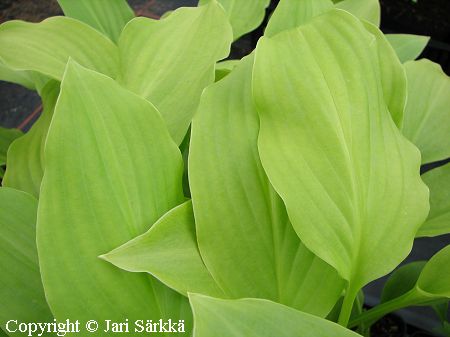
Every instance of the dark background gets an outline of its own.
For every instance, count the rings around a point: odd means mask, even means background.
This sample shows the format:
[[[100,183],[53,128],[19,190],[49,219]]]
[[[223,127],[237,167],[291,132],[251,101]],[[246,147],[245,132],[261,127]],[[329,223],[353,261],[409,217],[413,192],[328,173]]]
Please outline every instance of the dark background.
[[[380,0],[382,8],[382,30],[386,33],[407,33],[431,36],[430,43],[420,58],[428,58],[440,64],[446,73],[450,75],[450,0],[419,0],[415,2],[411,0]],[[38,117],[41,109],[39,97],[35,93],[16,85],[0,81],[0,125],[9,128],[15,127],[27,131]],[[33,0],[0,0],[0,23],[8,20],[19,19],[34,22],[39,22],[47,17],[62,14],[56,0],[37,1]],[[128,0],[138,16],[145,16],[157,19],[167,11],[182,6],[197,6],[197,0]],[[450,235],[433,238],[416,239],[415,247],[406,261],[428,259],[436,252],[450,243]],[[431,310],[420,308],[404,310],[401,314],[408,322],[424,329],[431,329],[437,325],[437,318]],[[244,36],[233,44],[231,58],[240,58],[252,51],[263,31],[264,22],[262,27]],[[375,305],[378,301],[379,296],[384,280],[379,280],[366,287],[366,302],[370,305]],[[268,17],[278,1],[273,0],[267,11]],[[429,164],[423,171],[430,168]]]

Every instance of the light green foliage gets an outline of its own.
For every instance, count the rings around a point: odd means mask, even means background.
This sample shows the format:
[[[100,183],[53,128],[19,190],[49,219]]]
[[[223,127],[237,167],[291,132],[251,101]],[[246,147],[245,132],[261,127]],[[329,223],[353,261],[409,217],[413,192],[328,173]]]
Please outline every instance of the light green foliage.
[[[226,12],[229,20],[233,29],[234,40],[236,40],[243,35],[250,32],[258,27],[263,21],[265,14],[265,10],[270,3],[270,0],[251,0],[253,1],[245,0],[200,0],[198,5],[203,5],[212,1],[216,1],[222,5]]]
[[[0,287],[0,328],[5,329],[6,322],[12,319],[24,322],[51,322],[53,318],[46,302],[43,288],[40,276],[35,237],[36,233],[36,227],[37,200],[29,194],[9,188],[3,187],[0,191],[0,266],[1,270]],[[25,336],[27,334],[15,333],[10,336]]]
[[[11,129],[0,127],[0,166],[4,166],[6,163],[8,150],[12,142],[16,139],[22,136],[23,134],[20,130],[12,128]],[[0,175],[0,177],[3,177],[3,168],[1,168]]]
[[[0,60],[12,69],[21,70],[33,70],[61,81],[61,79],[69,56],[82,65],[112,77],[116,76],[118,69],[117,47],[107,38],[97,31],[85,24],[73,19],[65,17],[53,17],[38,23],[29,23],[21,21],[8,21],[0,26]]]
[[[404,116],[404,121],[402,130],[403,134],[419,148],[422,154],[422,163],[428,163],[444,159],[450,157],[450,78],[444,73],[439,65],[428,60],[424,60],[407,62],[405,68],[408,80],[408,100]]]
[[[386,37],[395,50],[399,58],[402,63],[414,60],[422,53],[429,41],[431,37],[425,36],[406,34],[386,34]]]
[[[215,80],[216,82],[220,80],[226,76],[239,64],[240,60],[225,60],[227,61],[218,62],[215,67]]]
[[[327,11],[333,8],[333,3],[329,0],[281,0],[271,17],[265,31],[265,36],[271,37],[285,30],[297,27],[307,23],[314,17]]]
[[[38,198],[39,196],[39,191],[43,174],[43,164],[44,160],[43,156],[44,146],[48,130],[53,114],[54,109],[59,92],[59,82],[52,80],[43,88],[41,96],[43,103],[43,111],[40,117],[28,132],[23,136],[13,142],[8,153],[7,168],[3,182],[3,186],[7,186],[24,191]]]
[[[164,19],[156,21],[145,18],[135,18],[126,26],[119,40],[121,67],[120,83],[132,91],[150,100],[158,109],[161,113],[175,142],[180,145],[185,135],[204,88],[214,82],[214,64],[228,55],[232,36],[232,32],[225,13],[221,7],[214,0],[206,5],[196,8],[180,8]]]
[[[405,265],[401,267],[394,271],[385,284],[383,290],[381,297],[381,302],[386,302],[401,296],[413,289],[427,261],[417,261]]]
[[[66,16],[74,18],[86,23],[109,37],[112,41],[117,42],[121,32],[126,23],[134,17],[134,13],[128,4],[126,0],[58,0],[58,2],[62,8]]]
[[[182,170],[182,159],[179,150],[172,141],[159,113],[149,102],[122,88],[110,78],[82,67],[71,60],[68,65],[61,86],[61,91],[46,141],[44,173],[39,203],[37,233],[37,240],[42,278],[48,302],[56,319],[88,319],[121,321],[127,318],[131,321],[144,318],[156,320],[160,318],[185,319],[187,327],[190,323],[190,314],[187,300],[147,275],[129,273],[120,270],[101,260],[98,256],[143,233],[165,212],[183,201],[181,182]]]
[[[345,1],[338,2],[335,6],[336,8],[345,10],[349,12],[359,18],[368,21],[376,26],[380,25],[381,14],[381,10],[379,0],[343,0]]]
[[[350,282],[346,298],[349,310],[358,291],[362,286],[394,269],[410,251],[415,234],[428,213],[428,190],[419,177],[420,156],[419,151],[402,136],[393,122],[385,103],[380,75],[378,53],[374,38],[356,18],[342,11],[332,11],[295,30],[280,34],[271,39],[265,38],[258,44],[254,72],[254,95],[260,117],[259,150],[263,166],[275,188],[285,202],[289,216],[298,235],[308,248],[338,270],[342,277]],[[351,314],[348,309],[341,321],[345,323],[345,316]]]
[[[423,175],[422,177],[424,181],[430,189],[430,212],[426,221],[421,227],[416,236],[436,236],[450,233],[450,163],[432,170]]]
[[[420,305],[436,305],[440,303],[447,303],[450,298],[450,244],[434,255],[427,263],[415,262],[402,267],[395,271],[388,281],[383,292],[383,303],[362,314],[349,323],[350,328],[362,322],[373,322],[390,312],[409,306]]]
[[[224,295],[208,271],[203,262],[197,247],[194,218],[191,201],[188,201],[167,213],[155,223],[149,231],[107,254],[103,255],[102,258],[125,270],[133,272],[148,272],[172,288],[186,296],[188,292],[200,292],[212,296],[220,297]]]
[[[257,148],[258,126],[258,117],[252,102],[251,79],[253,56],[249,56],[226,78],[205,90],[197,113],[193,120],[189,164],[189,176],[200,251],[206,265],[221,288],[232,298],[247,297],[265,298],[325,317],[342,292],[342,281],[333,269],[311,253],[300,241],[293,230],[282,202],[271,186],[259,161]],[[210,191],[217,191],[213,198]]]
[[[267,300],[255,299],[224,300],[193,294],[190,299],[194,314],[195,320],[194,337],[266,337],[301,337],[305,336],[324,337],[355,337],[359,335],[334,323]]]

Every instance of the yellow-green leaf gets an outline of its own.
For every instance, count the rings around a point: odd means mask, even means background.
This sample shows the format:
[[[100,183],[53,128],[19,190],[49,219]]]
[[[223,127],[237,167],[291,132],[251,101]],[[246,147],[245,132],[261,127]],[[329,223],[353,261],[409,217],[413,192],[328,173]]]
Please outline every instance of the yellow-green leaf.
[[[393,47],[402,63],[414,60],[422,53],[429,41],[431,37],[425,36],[406,34],[387,34],[385,35],[389,42]]]

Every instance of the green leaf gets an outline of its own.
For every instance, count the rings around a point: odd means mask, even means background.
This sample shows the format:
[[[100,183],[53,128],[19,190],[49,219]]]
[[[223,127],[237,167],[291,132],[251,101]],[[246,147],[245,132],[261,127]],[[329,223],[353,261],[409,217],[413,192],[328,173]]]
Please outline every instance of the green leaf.
[[[402,63],[414,60],[422,53],[429,41],[431,37],[425,36],[406,34],[387,34],[385,35],[389,42],[393,47]]]
[[[53,318],[46,302],[44,291],[41,280],[36,245],[36,227],[37,200],[29,194],[9,188],[2,187],[0,191],[0,260],[2,273],[0,279],[0,296],[2,304],[0,308],[0,327],[5,330],[6,323],[12,319],[22,322],[52,322]],[[28,334],[11,333],[11,336],[24,336]]]
[[[450,298],[450,244],[432,257],[430,260],[425,266],[421,273],[417,282],[417,287],[433,297],[441,297]]]
[[[225,10],[232,27],[233,31],[234,40],[236,40],[243,35],[252,31],[258,27],[262,22],[265,16],[265,9],[270,5],[270,0],[254,0],[250,1],[246,0],[217,0],[217,2],[221,4]],[[200,0],[198,5],[203,5],[216,0]]]
[[[394,271],[385,284],[383,290],[381,297],[381,303],[386,302],[401,296],[403,295],[415,287],[417,281],[427,261],[417,261],[405,265]]]
[[[11,128],[7,129],[9,128],[0,127],[0,166],[2,166],[6,164],[7,154],[7,152],[12,142],[16,139],[22,136],[24,134],[19,129]]]
[[[359,335],[334,323],[291,308],[286,306],[269,301],[260,299],[223,300],[191,293],[190,300],[195,319],[194,337],[239,337],[243,336],[250,337],[301,337],[305,336],[324,337],[355,337]]]
[[[63,10],[65,15],[79,20],[91,26],[110,38],[112,41],[117,42],[121,32],[127,22],[131,20],[134,16],[134,12],[128,4],[126,0],[72,0],[57,0]]]
[[[223,80],[207,88],[202,96],[200,105],[192,125],[189,164],[189,176],[200,252],[207,267],[220,287],[231,298],[252,297],[270,299],[321,316],[326,316],[341,294],[344,285],[335,270],[314,255],[300,242],[289,221],[282,201],[272,188],[259,161],[257,142],[259,125],[258,116],[252,101],[251,83],[253,55],[242,60],[239,66]]]
[[[408,81],[408,100],[404,117],[404,122],[402,130],[403,134],[419,148],[422,154],[422,163],[428,163],[441,160],[450,157],[450,113],[449,109],[450,103],[450,78],[444,73],[439,65],[428,60],[424,59],[419,61],[413,61],[405,63],[405,67]]]
[[[383,296],[385,301],[381,304],[362,314],[350,323],[350,328],[362,322],[373,322],[390,312],[398,310],[405,307],[419,305],[432,305],[436,306],[440,303],[447,303],[450,298],[450,244],[437,253],[424,265],[420,263],[409,264],[396,271],[388,282],[384,291]]]
[[[239,64],[240,60],[225,60],[227,61],[218,62],[215,67],[215,82],[219,81],[220,80],[226,76]]]
[[[362,286],[394,269],[409,254],[415,234],[428,213],[428,190],[419,177],[420,157],[419,151],[402,136],[391,118],[384,99],[376,44],[361,22],[347,13],[335,10],[315,18],[308,24],[270,39],[264,37],[258,44],[255,63],[253,90],[261,122],[258,144],[262,163],[273,185],[285,202],[290,219],[301,240],[317,255],[336,268],[343,278],[350,282],[344,305],[346,312],[349,316],[354,297]]]
[[[333,3],[329,0],[281,0],[277,6],[269,21],[264,36],[271,37],[287,29],[294,28],[307,23],[314,17],[327,11],[333,8]]]
[[[377,27],[370,23],[362,21],[365,27],[375,38],[377,43],[377,48],[379,60],[379,66],[384,97],[386,103],[393,119],[396,125],[401,128],[403,121],[404,111],[406,106],[407,96],[407,81],[405,71],[394,50],[382,32]]]
[[[188,292],[199,292],[213,296],[225,296],[220,289],[205,266],[200,255],[196,242],[195,223],[191,201],[188,201],[168,212],[152,226],[150,230],[109,253],[102,256],[102,258],[122,269],[133,272],[148,272],[175,290],[186,296]]]
[[[52,118],[54,109],[59,92],[59,82],[52,80],[43,88],[41,96],[43,103],[43,111],[40,117],[32,127],[25,135],[14,141],[11,145],[8,153],[7,168],[3,182],[3,186],[7,186],[24,191],[38,198],[43,172],[43,151],[48,129]]]
[[[450,233],[450,163],[432,170],[426,173],[421,177],[430,190],[430,212],[426,221],[420,228],[417,234],[418,237],[429,236],[436,236]]]
[[[98,256],[143,233],[165,212],[183,201],[181,179],[183,171],[181,153],[172,141],[159,113],[149,102],[122,88],[113,80],[70,61],[63,79],[60,93],[46,141],[44,173],[39,201],[37,239],[42,278],[48,302],[57,320],[71,319],[103,321],[107,319],[118,322],[128,318],[130,322],[139,319],[186,319],[186,326],[190,325],[190,312],[187,300],[148,275],[124,272],[99,259]],[[98,333],[103,336],[109,333]]]
[[[380,26],[381,10],[379,0],[345,0],[335,4],[335,8],[342,9],[352,14],[361,19],[364,19],[378,27]]]
[[[26,71],[16,71],[10,68],[4,64],[0,62],[0,80],[17,84],[21,85],[28,89],[33,90],[35,90],[35,84],[31,77],[30,78],[30,73]]]
[[[65,17],[53,17],[38,23],[29,23],[15,20],[4,23],[0,26],[0,61],[15,70],[32,70],[56,79],[61,80],[69,56],[85,67],[101,72],[111,77],[115,77],[118,70],[118,57],[117,48],[110,40],[94,29],[79,21]]]
[[[119,41],[121,65],[121,75],[118,81],[125,87],[151,101],[158,109],[165,120],[171,134],[177,144],[181,143],[185,135],[204,88],[214,82],[214,66],[216,62],[228,55],[232,37],[232,33],[225,12],[214,0],[206,5],[196,8],[181,8],[175,11],[167,18],[157,21],[146,18],[135,18],[126,26]]]

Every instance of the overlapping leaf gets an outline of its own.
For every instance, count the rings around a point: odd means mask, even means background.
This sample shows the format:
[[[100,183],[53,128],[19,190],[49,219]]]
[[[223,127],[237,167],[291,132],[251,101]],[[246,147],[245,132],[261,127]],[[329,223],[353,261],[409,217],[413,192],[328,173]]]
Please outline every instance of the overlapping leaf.
[[[12,142],[17,138],[21,137],[23,134],[20,130],[13,128],[10,129],[6,128],[0,127],[0,177],[4,178],[3,177],[3,173],[4,174],[2,166],[6,165],[7,156],[7,152]]]
[[[424,50],[431,37],[425,36],[406,34],[386,34],[386,37],[395,50],[401,62],[411,61],[416,59],[422,52]]]
[[[36,244],[36,226],[37,200],[29,194],[9,188],[3,187],[0,191],[0,267],[2,274],[0,281],[0,328],[5,330],[5,324],[12,319],[22,322],[51,322],[53,318],[47,304],[40,276]],[[25,333],[11,333],[11,336],[25,336]]]
[[[61,80],[67,62],[70,56],[82,65],[112,77],[116,76],[118,69],[118,55],[117,48],[110,40],[94,29],[79,21],[66,17],[53,17],[38,23],[29,23],[15,20],[6,22],[0,26],[0,61],[14,70],[30,70],[38,72],[58,80]]]
[[[131,321],[138,319],[185,319],[186,325],[190,324],[190,311],[186,299],[147,275],[124,272],[99,259],[98,256],[143,233],[165,212],[183,201],[181,182],[182,170],[182,159],[179,150],[171,140],[160,114],[149,102],[122,88],[110,78],[82,67],[73,62],[69,62],[61,87],[61,91],[46,141],[44,178],[42,182],[38,214],[37,238],[41,272],[47,299],[56,319],[77,319],[84,322],[89,319],[121,321],[127,318]],[[100,332],[100,336],[108,334]]]
[[[119,40],[121,67],[120,83],[124,86],[154,103],[164,118],[171,134],[176,143],[180,144],[184,137],[199,101],[202,90],[208,85],[214,81],[214,64],[228,55],[232,36],[232,32],[225,12],[217,2],[213,0],[206,5],[196,8],[180,8],[164,19],[157,21],[145,18],[137,18],[128,23]]]
[[[220,297],[224,296],[204,264],[197,247],[194,218],[191,201],[188,201],[165,214],[149,231],[105,255],[102,258],[125,270],[133,272],[148,272],[172,288],[186,296],[190,292],[200,292],[211,296]]]
[[[7,169],[3,182],[3,186],[7,186],[24,191],[38,198],[39,196],[39,191],[43,174],[43,156],[44,146],[48,130],[53,114],[54,109],[59,92],[59,82],[52,80],[46,85],[42,91],[41,97],[43,102],[43,111],[40,117],[28,132],[22,137],[13,142],[8,152]]]
[[[117,42],[121,32],[127,22],[131,20],[134,16],[133,10],[131,9],[126,0],[75,0],[58,0],[58,2],[62,8],[66,16],[74,18],[84,22],[88,24],[110,38],[115,42]]]
[[[388,313],[405,307],[417,305],[433,305],[441,303],[447,303],[450,298],[450,245],[437,252],[428,262],[415,262],[399,268],[389,279],[383,292],[383,303],[380,305],[362,314],[351,322],[349,326],[354,326],[361,322],[373,322]]]
[[[349,12],[359,18],[368,21],[376,26],[380,25],[381,14],[381,10],[379,0],[346,0],[338,2],[335,6],[336,8],[345,10]]]
[[[260,163],[257,150],[258,118],[252,102],[251,79],[253,55],[243,60],[230,75],[205,90],[197,113],[193,121],[189,162],[189,176],[200,252],[208,269],[224,292],[232,298],[253,297],[271,299],[319,315],[326,315],[340,296],[342,289],[342,281],[331,267],[312,254],[300,241],[293,230],[282,202],[271,186]]]
[[[263,21],[265,14],[265,10],[270,3],[270,0],[254,0],[250,1],[246,0],[216,0],[222,5],[226,12],[233,29],[234,40],[236,40],[243,35],[257,28]],[[200,0],[198,5],[204,5],[212,0]]]
[[[364,284],[389,272],[409,253],[416,232],[428,213],[428,190],[419,177],[420,156],[418,150],[401,135],[391,118],[384,99],[377,48],[373,35],[368,32],[360,21],[343,11],[330,11],[296,30],[280,34],[271,39],[263,38],[257,48],[254,75],[254,95],[260,117],[259,151],[263,165],[274,187],[284,200],[294,228],[308,248],[336,268],[349,283],[346,299],[350,307],[357,292]]]
[[[402,129],[403,134],[419,148],[422,154],[422,163],[428,163],[444,159],[450,157],[450,86],[450,78],[444,73],[439,65],[428,60],[424,59],[419,61],[414,61],[405,63],[405,67],[408,80],[408,100],[405,112],[403,128]]]
[[[423,175],[422,177],[424,181],[430,189],[430,212],[426,221],[420,228],[416,236],[436,236],[450,233],[450,164],[446,164],[446,165],[432,170]]]
[[[312,18],[333,8],[333,3],[329,0],[281,0],[277,6],[269,21],[265,31],[265,36],[271,37],[287,29],[294,28],[309,22]]]
[[[334,323],[267,300],[255,299],[224,300],[193,294],[190,299],[195,318],[194,337],[239,337],[243,336],[250,337],[301,337],[305,336],[324,337],[354,337],[361,336]]]

